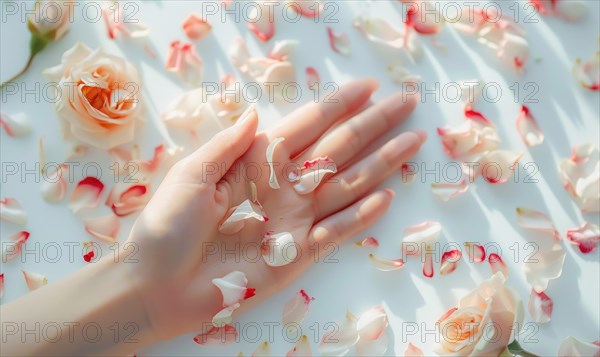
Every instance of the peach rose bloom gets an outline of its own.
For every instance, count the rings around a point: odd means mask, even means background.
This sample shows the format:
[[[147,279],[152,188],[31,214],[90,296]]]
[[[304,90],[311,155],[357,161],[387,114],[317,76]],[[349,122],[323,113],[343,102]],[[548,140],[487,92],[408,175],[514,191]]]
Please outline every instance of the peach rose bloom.
[[[513,340],[515,335],[518,331],[512,331],[522,325],[523,315],[523,306],[517,294],[504,285],[505,279],[504,275],[498,272],[459,301],[458,307],[451,309],[437,321],[440,337],[440,342],[434,351],[441,356],[499,356]]]
[[[138,72],[132,64],[121,58],[104,52],[100,48],[93,51],[83,44],[77,43],[74,47],[65,52],[62,57],[62,64],[48,69],[43,72],[50,80],[56,82],[55,95],[52,99],[56,100],[55,105],[63,137],[67,140],[77,140],[83,143],[102,149],[109,149],[130,142],[134,137],[136,127],[142,119],[142,107],[140,103],[140,82]]]

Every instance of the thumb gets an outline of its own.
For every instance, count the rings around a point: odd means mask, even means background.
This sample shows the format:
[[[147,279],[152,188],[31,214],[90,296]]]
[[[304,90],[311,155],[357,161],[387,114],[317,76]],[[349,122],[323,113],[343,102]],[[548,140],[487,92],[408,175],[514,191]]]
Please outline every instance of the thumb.
[[[217,134],[210,140],[190,155],[189,160],[193,167],[201,168],[202,175],[204,180],[211,183],[218,183],[239,157],[241,157],[249,148],[254,140],[258,124],[258,116],[253,104],[244,111],[244,112],[233,126],[223,130]]]

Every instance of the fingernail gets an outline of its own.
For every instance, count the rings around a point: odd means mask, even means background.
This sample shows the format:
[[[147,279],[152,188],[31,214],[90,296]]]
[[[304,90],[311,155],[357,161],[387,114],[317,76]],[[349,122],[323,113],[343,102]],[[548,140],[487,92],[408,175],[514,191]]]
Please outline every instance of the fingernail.
[[[252,113],[255,112],[255,105],[253,104],[251,104],[240,116],[236,122],[235,125],[240,125],[240,126],[250,118]]]
[[[388,188],[388,189],[383,190],[388,193],[391,197],[395,197],[396,194],[394,190],[393,192],[393,190]]]
[[[427,139],[428,136],[426,132],[422,130],[415,130],[414,133],[418,135],[420,137],[421,141],[421,143],[424,143]]]

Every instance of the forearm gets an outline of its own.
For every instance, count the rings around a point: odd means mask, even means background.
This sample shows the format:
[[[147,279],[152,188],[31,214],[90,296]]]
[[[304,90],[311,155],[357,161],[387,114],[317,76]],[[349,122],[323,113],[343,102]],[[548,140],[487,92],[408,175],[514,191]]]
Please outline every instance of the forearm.
[[[136,351],[153,340],[153,333],[143,306],[137,294],[138,288],[136,277],[128,263],[116,262],[108,257],[98,262],[87,266],[73,274],[57,282],[31,292],[12,302],[0,306],[0,316],[2,328],[2,356],[25,355],[125,355]]]

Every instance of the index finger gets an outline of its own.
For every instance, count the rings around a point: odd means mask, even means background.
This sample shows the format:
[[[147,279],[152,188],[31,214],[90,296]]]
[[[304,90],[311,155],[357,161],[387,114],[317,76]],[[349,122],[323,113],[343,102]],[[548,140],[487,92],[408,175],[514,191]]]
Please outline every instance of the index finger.
[[[282,137],[286,138],[285,145],[293,158],[301,153],[320,138],[329,128],[339,121],[347,119],[354,113],[365,105],[378,86],[378,82],[373,79],[361,79],[349,83],[341,87],[339,91],[330,99],[326,102],[312,103],[305,105],[291,113],[282,124],[272,130],[269,136],[272,138]]]

